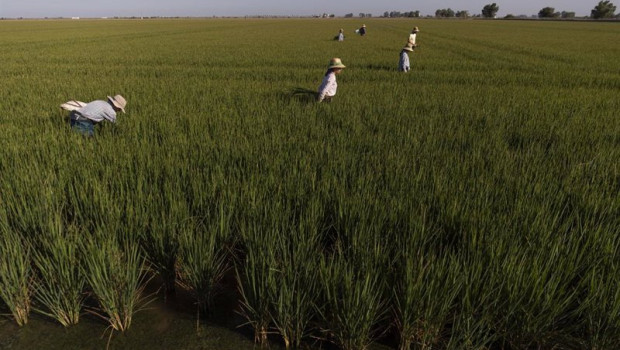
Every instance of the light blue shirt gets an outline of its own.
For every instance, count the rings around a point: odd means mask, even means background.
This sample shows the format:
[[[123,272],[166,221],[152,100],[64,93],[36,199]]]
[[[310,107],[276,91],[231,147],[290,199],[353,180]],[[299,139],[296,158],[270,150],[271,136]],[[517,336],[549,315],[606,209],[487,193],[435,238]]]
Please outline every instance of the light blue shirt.
[[[110,103],[106,101],[100,100],[90,102],[83,107],[77,110],[77,113],[81,116],[90,120],[96,123],[107,120],[113,123],[116,121],[116,112]]]
[[[318,100],[319,102],[323,101],[327,97],[334,97],[337,91],[337,87],[336,74],[332,71],[331,71],[325,75],[321,84],[318,90]]]
[[[399,66],[399,71],[401,71],[408,72],[410,69],[410,63],[408,54],[406,50],[402,50],[400,55]]]

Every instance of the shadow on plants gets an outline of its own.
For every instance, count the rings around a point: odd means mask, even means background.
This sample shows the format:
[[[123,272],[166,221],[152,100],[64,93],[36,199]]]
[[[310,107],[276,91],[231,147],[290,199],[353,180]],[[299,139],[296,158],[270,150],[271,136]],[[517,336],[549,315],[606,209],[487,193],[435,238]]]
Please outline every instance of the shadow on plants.
[[[318,93],[316,91],[305,88],[297,87],[292,89],[286,96],[290,99],[306,104],[315,103],[317,98]]]
[[[389,65],[381,64],[370,64],[366,66],[366,68],[371,70],[386,71],[394,71],[395,69],[395,68]]]

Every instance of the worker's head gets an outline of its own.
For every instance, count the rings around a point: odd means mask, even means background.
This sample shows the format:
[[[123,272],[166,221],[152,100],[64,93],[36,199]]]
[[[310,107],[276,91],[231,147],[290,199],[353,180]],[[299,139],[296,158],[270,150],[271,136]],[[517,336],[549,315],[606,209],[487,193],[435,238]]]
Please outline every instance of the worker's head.
[[[342,28],[338,31],[341,33],[343,33],[343,29]]]
[[[346,67],[346,66],[342,64],[342,62],[340,58],[332,58],[330,61],[328,68],[330,70],[335,71],[337,68],[337,70],[341,70]]]
[[[412,33],[418,33],[419,31],[418,27],[417,26],[413,28]]]
[[[108,100],[112,105],[116,111],[121,111],[125,114],[125,107],[127,103],[124,97],[120,95],[116,95],[113,97],[108,96]]]
[[[412,52],[415,47],[415,43],[414,45],[408,44],[402,49],[405,51]]]

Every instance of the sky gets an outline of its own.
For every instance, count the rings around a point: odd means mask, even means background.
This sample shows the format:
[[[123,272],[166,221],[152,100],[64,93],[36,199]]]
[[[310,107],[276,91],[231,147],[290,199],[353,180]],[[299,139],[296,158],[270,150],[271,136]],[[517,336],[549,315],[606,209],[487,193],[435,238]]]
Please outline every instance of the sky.
[[[575,12],[577,17],[589,15],[592,8],[597,4],[599,0],[392,0],[383,1],[373,0],[212,0],[51,0],[0,0],[0,17],[8,18],[79,17],[176,16],[208,17],[213,16],[238,16],[253,15],[304,16],[327,13],[342,16],[352,12],[356,17],[360,13],[370,13],[374,16],[380,16],[386,11],[420,11],[422,15],[434,15],[436,9],[450,8],[455,11],[466,10],[472,15],[479,14],[485,5],[495,2],[499,7],[498,18],[508,14],[519,15],[535,15],[544,7],[554,7],[557,12],[566,11]]]

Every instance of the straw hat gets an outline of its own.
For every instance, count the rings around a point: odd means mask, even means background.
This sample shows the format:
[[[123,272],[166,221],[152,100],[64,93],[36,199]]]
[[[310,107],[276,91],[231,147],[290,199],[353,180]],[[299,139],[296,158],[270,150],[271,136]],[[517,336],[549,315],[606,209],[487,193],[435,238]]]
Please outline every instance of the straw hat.
[[[110,97],[110,96],[107,97],[110,102],[117,108],[119,109],[124,113],[125,113],[125,109],[124,109],[127,103],[124,97],[120,95],[115,95],[114,97]]]
[[[337,68],[345,68],[346,66],[342,64],[341,59],[339,58],[332,58],[330,61],[328,68],[328,69]]]
[[[408,44],[402,49],[404,50],[412,52],[415,47],[415,45]]]
[[[365,28],[367,26],[364,24],[361,26]]]
[[[417,26],[413,28],[412,32],[416,32],[415,33],[419,32],[419,28]]]

